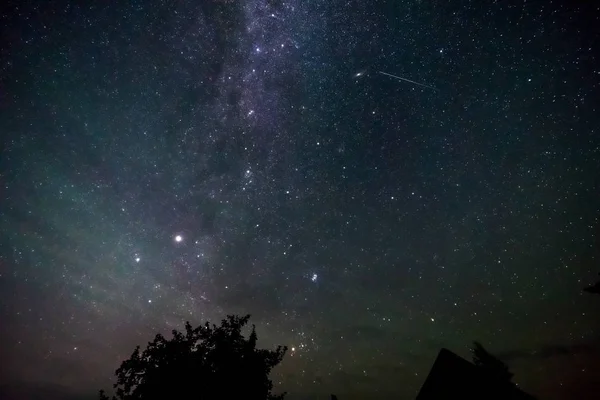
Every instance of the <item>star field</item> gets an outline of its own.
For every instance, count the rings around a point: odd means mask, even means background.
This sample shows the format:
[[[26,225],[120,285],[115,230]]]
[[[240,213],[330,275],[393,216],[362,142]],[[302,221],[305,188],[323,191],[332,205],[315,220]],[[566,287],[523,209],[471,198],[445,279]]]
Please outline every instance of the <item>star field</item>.
[[[235,0],[217,1],[42,2],[31,0],[0,9],[0,357],[0,383],[55,384],[77,394],[92,393],[113,383],[113,372],[135,346],[189,322],[218,321],[228,313],[251,314],[262,346],[288,345],[288,355],[272,375],[277,390],[288,390],[290,399],[306,399],[335,393],[341,398],[414,398],[441,346],[467,357],[471,340],[478,340],[508,363],[522,388],[545,399],[586,398],[583,393],[600,380],[594,359],[600,355],[599,300],[581,291],[599,272],[600,186],[600,43],[598,6],[547,2],[496,1],[486,2]]]

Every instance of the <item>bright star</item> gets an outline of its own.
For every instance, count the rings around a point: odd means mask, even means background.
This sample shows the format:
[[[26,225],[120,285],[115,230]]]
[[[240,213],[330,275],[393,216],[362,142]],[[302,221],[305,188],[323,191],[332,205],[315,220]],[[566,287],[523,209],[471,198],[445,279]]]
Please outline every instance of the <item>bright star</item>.
[[[178,242],[178,243],[183,241],[183,237],[180,235],[176,235],[175,237],[175,241]]]
[[[141,260],[142,259],[138,256],[136,256],[135,261],[135,262],[139,263]]]
[[[316,282],[318,277],[319,276],[315,273],[313,273],[311,277],[311,281],[314,282]]]

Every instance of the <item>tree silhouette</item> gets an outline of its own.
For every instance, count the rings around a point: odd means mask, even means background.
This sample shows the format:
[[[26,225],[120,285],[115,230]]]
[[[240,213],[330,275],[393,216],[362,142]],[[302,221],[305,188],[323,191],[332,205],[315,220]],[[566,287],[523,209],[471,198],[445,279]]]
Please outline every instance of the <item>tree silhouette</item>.
[[[508,366],[491,354],[478,342],[474,340],[473,347],[471,350],[473,358],[473,363],[477,366],[484,369],[491,375],[496,376],[499,380],[511,382],[513,375],[509,370]]]
[[[174,337],[168,340],[159,333],[141,354],[140,345],[136,347],[129,359],[124,361],[116,371],[117,381],[114,385],[116,392],[112,400],[199,399],[231,399],[242,398],[252,400],[272,400],[283,399],[285,394],[275,395],[271,393],[273,385],[268,376],[273,367],[280,363],[288,347],[278,346],[275,351],[256,348],[257,340],[254,324],[248,339],[241,333],[242,329],[249,321],[249,314],[243,317],[228,315],[219,326],[207,324],[192,328],[189,322],[185,322],[185,332],[172,331]],[[109,400],[101,389],[100,400]]]
[[[600,294],[600,280],[593,285],[585,288],[583,290],[586,292],[594,294]]]

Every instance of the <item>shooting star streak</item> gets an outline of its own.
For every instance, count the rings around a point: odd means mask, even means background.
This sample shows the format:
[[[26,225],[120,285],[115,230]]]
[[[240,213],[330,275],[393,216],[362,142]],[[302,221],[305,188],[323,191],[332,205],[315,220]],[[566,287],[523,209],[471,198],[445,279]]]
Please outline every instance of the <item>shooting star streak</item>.
[[[437,91],[438,90],[434,87],[424,84],[417,82],[398,76],[381,71],[377,71],[381,74],[397,79],[405,81],[410,83]]]

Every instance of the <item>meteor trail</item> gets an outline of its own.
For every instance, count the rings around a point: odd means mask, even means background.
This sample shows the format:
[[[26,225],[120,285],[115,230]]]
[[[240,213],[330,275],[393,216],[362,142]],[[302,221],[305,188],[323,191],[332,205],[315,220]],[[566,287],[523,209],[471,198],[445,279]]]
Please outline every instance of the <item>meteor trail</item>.
[[[394,78],[405,81],[410,83],[437,91],[438,90],[434,87],[424,84],[417,82],[398,76],[381,71],[377,71],[381,74]]]

